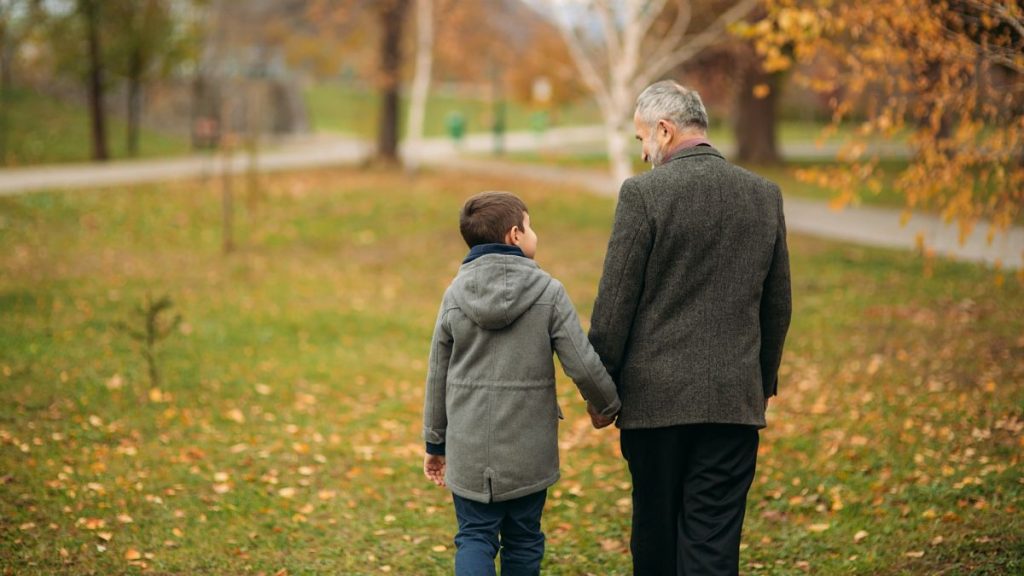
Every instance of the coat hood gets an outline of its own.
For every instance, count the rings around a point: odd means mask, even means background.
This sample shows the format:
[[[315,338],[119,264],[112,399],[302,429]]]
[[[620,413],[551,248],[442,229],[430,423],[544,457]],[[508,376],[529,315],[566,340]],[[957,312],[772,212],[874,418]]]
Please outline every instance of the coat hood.
[[[521,256],[501,254],[487,254],[462,265],[451,286],[452,297],[466,316],[483,329],[490,330],[502,329],[513,323],[535,303],[551,282],[551,277],[531,259]]]

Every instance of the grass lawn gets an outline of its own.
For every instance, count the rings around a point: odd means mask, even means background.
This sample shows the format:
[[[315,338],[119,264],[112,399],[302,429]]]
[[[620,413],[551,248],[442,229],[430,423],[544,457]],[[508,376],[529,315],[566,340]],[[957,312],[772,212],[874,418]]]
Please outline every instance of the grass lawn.
[[[311,87],[306,93],[306,101],[313,130],[339,132],[370,138],[376,134],[378,118],[378,98],[376,92],[335,84],[322,84]],[[492,129],[494,109],[491,103],[487,101],[439,93],[435,91],[428,100],[424,128],[426,137],[439,137],[448,136],[447,122],[450,114],[457,112],[464,117],[466,132],[487,132]],[[566,125],[600,124],[601,120],[595,104],[587,101],[564,106],[549,112],[549,124]],[[506,131],[534,130],[533,117],[535,111],[525,106],[509,100],[506,110]],[[400,129],[404,135],[406,128],[408,99],[403,97],[401,103]]]
[[[0,156],[0,167],[69,162],[83,162],[91,160],[91,123],[86,108],[67,103],[39,94],[23,91],[15,91],[10,96],[10,109],[5,116],[8,125],[6,154]],[[189,142],[184,138],[143,129],[140,133],[140,157],[160,157],[182,155],[190,152]],[[107,122],[108,145],[111,156],[115,159],[127,158],[126,147],[126,126],[124,121],[110,115]]]
[[[339,170],[267,176],[261,193],[239,200],[237,253],[220,254],[220,201],[214,181],[0,198],[0,574],[448,574],[452,571],[454,520],[449,494],[423,479],[420,409],[429,338],[441,295],[465,251],[455,227],[463,198],[482,189],[511,189],[524,195],[540,238],[538,262],[564,282],[585,319],[591,311],[614,207],[612,200],[552,186],[455,174],[405,175]],[[978,267],[938,261],[928,271],[916,256],[791,236],[795,311],[777,399],[772,402],[748,510],[741,566],[744,574],[1006,574],[1024,571],[1021,459],[1024,434],[1024,286]],[[577,391],[561,376],[559,398],[567,417],[561,428],[563,479],[551,489],[543,524],[548,537],[544,574],[629,574],[629,478],[613,430],[592,431]],[[118,324],[142,325],[136,308],[147,296],[169,295],[183,323],[155,349],[162,380],[151,385],[138,345]]]

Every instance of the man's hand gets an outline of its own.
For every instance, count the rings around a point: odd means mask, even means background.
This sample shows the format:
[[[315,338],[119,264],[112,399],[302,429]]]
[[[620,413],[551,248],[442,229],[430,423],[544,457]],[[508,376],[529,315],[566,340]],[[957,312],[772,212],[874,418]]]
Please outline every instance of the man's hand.
[[[602,416],[588,401],[587,406],[587,412],[595,429],[600,429],[611,425],[616,420],[615,416]]]
[[[445,474],[446,460],[445,456],[425,454],[424,459],[424,473],[426,477],[438,486],[442,487],[446,486],[444,478]]]

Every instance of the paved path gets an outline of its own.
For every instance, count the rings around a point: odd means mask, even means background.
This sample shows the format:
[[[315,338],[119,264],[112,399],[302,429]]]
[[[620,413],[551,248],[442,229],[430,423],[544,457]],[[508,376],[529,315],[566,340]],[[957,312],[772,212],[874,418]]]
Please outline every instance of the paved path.
[[[991,245],[986,242],[988,224],[981,222],[963,245],[958,242],[958,228],[930,215],[915,215],[906,226],[900,224],[900,210],[866,207],[847,208],[839,212],[831,210],[826,202],[788,197],[785,205],[788,228],[793,231],[869,245],[915,250],[918,234],[935,252],[957,259],[991,264],[1000,263],[1005,269],[1019,269],[1024,263],[1024,230],[1019,226],[1000,236]],[[212,176],[224,169],[223,160],[211,156],[190,156],[185,158],[110,162],[106,164],[82,164],[10,169],[0,169],[0,196],[18,195],[43,190],[92,188]],[[447,139],[431,139],[403,151],[403,157],[411,165],[428,165],[485,174],[532,178],[543,181],[578,185],[604,195],[614,195],[619,185],[600,171],[537,165],[526,165],[468,157],[493,150],[493,138],[487,134],[468,135],[458,147]],[[363,141],[332,136],[320,136],[295,140],[263,152],[258,159],[260,171],[271,172],[360,163],[368,159],[372,149]],[[509,133],[504,140],[504,150],[511,152],[551,149],[563,151],[592,146],[603,138],[600,126],[552,129],[541,135],[529,132]],[[784,147],[783,153],[788,157],[823,158],[834,156],[834,149],[807,144]],[[232,170],[243,171],[248,167],[248,158],[237,154],[231,161]],[[905,154],[905,149],[897,147],[883,151],[891,156]],[[730,155],[730,146],[722,146],[723,153]]]
[[[826,201],[787,197],[784,205],[788,230],[801,233],[873,246],[916,250],[918,234],[922,236],[925,245],[939,254],[959,260],[997,264],[1008,270],[1020,269],[1024,263],[1024,228],[1016,226],[1007,233],[999,235],[990,245],[987,241],[988,222],[979,223],[967,240],[961,246],[958,227],[931,215],[915,214],[904,227],[901,223],[901,210],[873,207],[848,207],[840,211],[832,210]],[[618,186],[609,176],[593,170],[570,169],[552,166],[517,164],[491,160],[462,158],[441,160],[438,165],[471,172],[512,177],[523,177],[551,183],[569,183],[581,186],[601,195],[617,195]]]

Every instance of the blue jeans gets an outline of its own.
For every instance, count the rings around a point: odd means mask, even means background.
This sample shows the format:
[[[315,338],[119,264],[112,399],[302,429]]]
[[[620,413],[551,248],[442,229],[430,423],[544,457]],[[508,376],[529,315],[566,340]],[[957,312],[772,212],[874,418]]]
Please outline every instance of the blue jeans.
[[[546,498],[546,489],[533,494],[502,502],[481,503],[453,495],[459,530],[455,538],[456,551],[455,572],[457,576],[493,576],[495,572],[494,560],[500,548],[502,576],[538,576],[544,552],[545,536],[541,530],[540,521]]]

